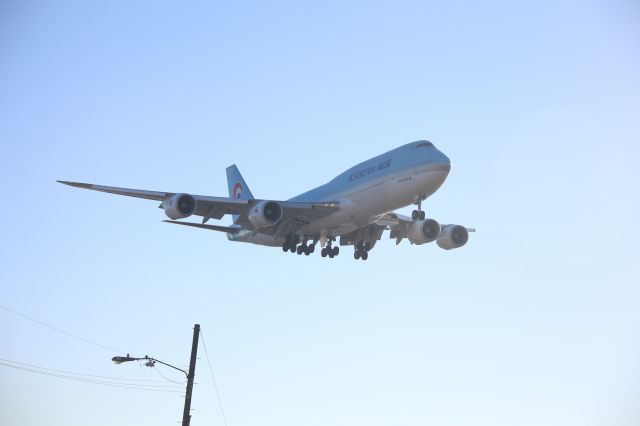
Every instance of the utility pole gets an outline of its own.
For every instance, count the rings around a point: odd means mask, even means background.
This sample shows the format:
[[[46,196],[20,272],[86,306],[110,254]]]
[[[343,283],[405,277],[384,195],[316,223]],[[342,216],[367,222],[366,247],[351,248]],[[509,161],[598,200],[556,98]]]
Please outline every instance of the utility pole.
[[[148,361],[144,364],[148,367],[153,367],[156,362],[182,372],[187,376],[187,383],[182,423],[183,426],[190,426],[190,414],[191,400],[194,381],[197,352],[200,330],[200,324],[194,324],[194,329],[192,347],[189,369],[188,372],[177,367],[147,355],[142,358],[131,357],[128,353],[127,356],[116,356],[112,358],[112,361],[117,364],[133,361]]]
[[[190,410],[193,386],[194,379],[198,344],[200,329],[200,324],[195,324],[194,329],[192,347],[189,369],[187,376],[187,384],[186,389],[184,409],[182,423],[183,426],[190,426],[190,418],[191,420]]]

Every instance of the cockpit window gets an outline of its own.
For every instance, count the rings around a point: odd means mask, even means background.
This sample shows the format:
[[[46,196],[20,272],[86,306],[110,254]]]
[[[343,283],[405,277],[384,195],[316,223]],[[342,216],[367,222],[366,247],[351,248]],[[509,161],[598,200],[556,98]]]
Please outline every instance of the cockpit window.
[[[429,141],[419,141],[421,142],[417,143],[416,148],[425,147],[434,147],[434,145]]]

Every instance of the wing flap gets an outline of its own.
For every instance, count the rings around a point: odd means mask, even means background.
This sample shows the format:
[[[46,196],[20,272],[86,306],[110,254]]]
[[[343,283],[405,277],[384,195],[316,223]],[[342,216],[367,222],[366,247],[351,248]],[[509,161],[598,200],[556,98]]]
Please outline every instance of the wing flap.
[[[332,201],[328,202],[311,202],[307,203],[293,202],[280,202],[280,204],[283,209],[283,219],[285,219],[305,223],[309,223],[315,220],[321,219],[339,210],[339,203],[336,201]]]
[[[239,215],[249,210],[251,204],[249,200],[229,198],[230,197],[215,197],[194,195],[197,205],[194,215],[203,217],[204,222],[211,218],[220,219],[226,215]]]

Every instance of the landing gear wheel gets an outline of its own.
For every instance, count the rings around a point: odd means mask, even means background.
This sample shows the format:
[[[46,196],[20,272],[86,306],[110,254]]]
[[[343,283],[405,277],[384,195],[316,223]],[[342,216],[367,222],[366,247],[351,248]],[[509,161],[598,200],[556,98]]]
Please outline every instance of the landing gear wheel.
[[[327,248],[323,248],[321,251],[321,255],[323,258],[327,256]]]
[[[354,259],[358,260],[359,259],[361,255],[359,251],[355,251],[354,254]]]
[[[304,249],[303,245],[299,245],[296,250],[297,254],[300,255],[303,253]]]
[[[423,220],[426,218],[426,214],[425,211],[419,210],[413,210],[412,213],[412,219],[415,220]]]
[[[291,253],[295,253],[296,251],[296,246],[295,244],[291,244],[290,247],[290,249],[289,249]]]
[[[332,248],[332,257],[335,256],[337,256],[339,253],[339,248],[340,247],[336,246]]]
[[[367,260],[368,258],[368,252],[366,251],[364,251],[361,255],[362,260]]]
[[[283,242],[282,248],[283,252],[285,252],[289,251],[289,246],[287,242],[285,242],[284,244]]]
[[[308,250],[309,254],[310,254],[314,253],[315,249],[315,244],[313,244],[308,246]]]

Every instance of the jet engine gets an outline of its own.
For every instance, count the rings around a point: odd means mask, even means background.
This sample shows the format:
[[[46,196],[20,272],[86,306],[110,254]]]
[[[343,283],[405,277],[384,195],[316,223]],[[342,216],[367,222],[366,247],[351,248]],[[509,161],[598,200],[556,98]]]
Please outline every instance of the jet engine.
[[[190,216],[195,212],[196,206],[196,201],[193,196],[186,194],[175,194],[163,200],[162,205],[166,215],[173,220],[185,218]]]
[[[276,201],[261,201],[252,208],[249,213],[248,218],[252,225],[258,228],[268,226],[272,226],[278,223],[282,217],[282,208]]]
[[[460,225],[443,225],[441,231],[440,235],[437,239],[437,245],[441,248],[447,250],[458,248],[463,246],[467,243],[469,236],[468,230],[464,227]]]
[[[438,222],[433,219],[426,219],[424,220],[418,220],[414,221],[410,224],[407,232],[407,236],[410,242],[418,245],[434,241],[440,235],[440,226]]]

